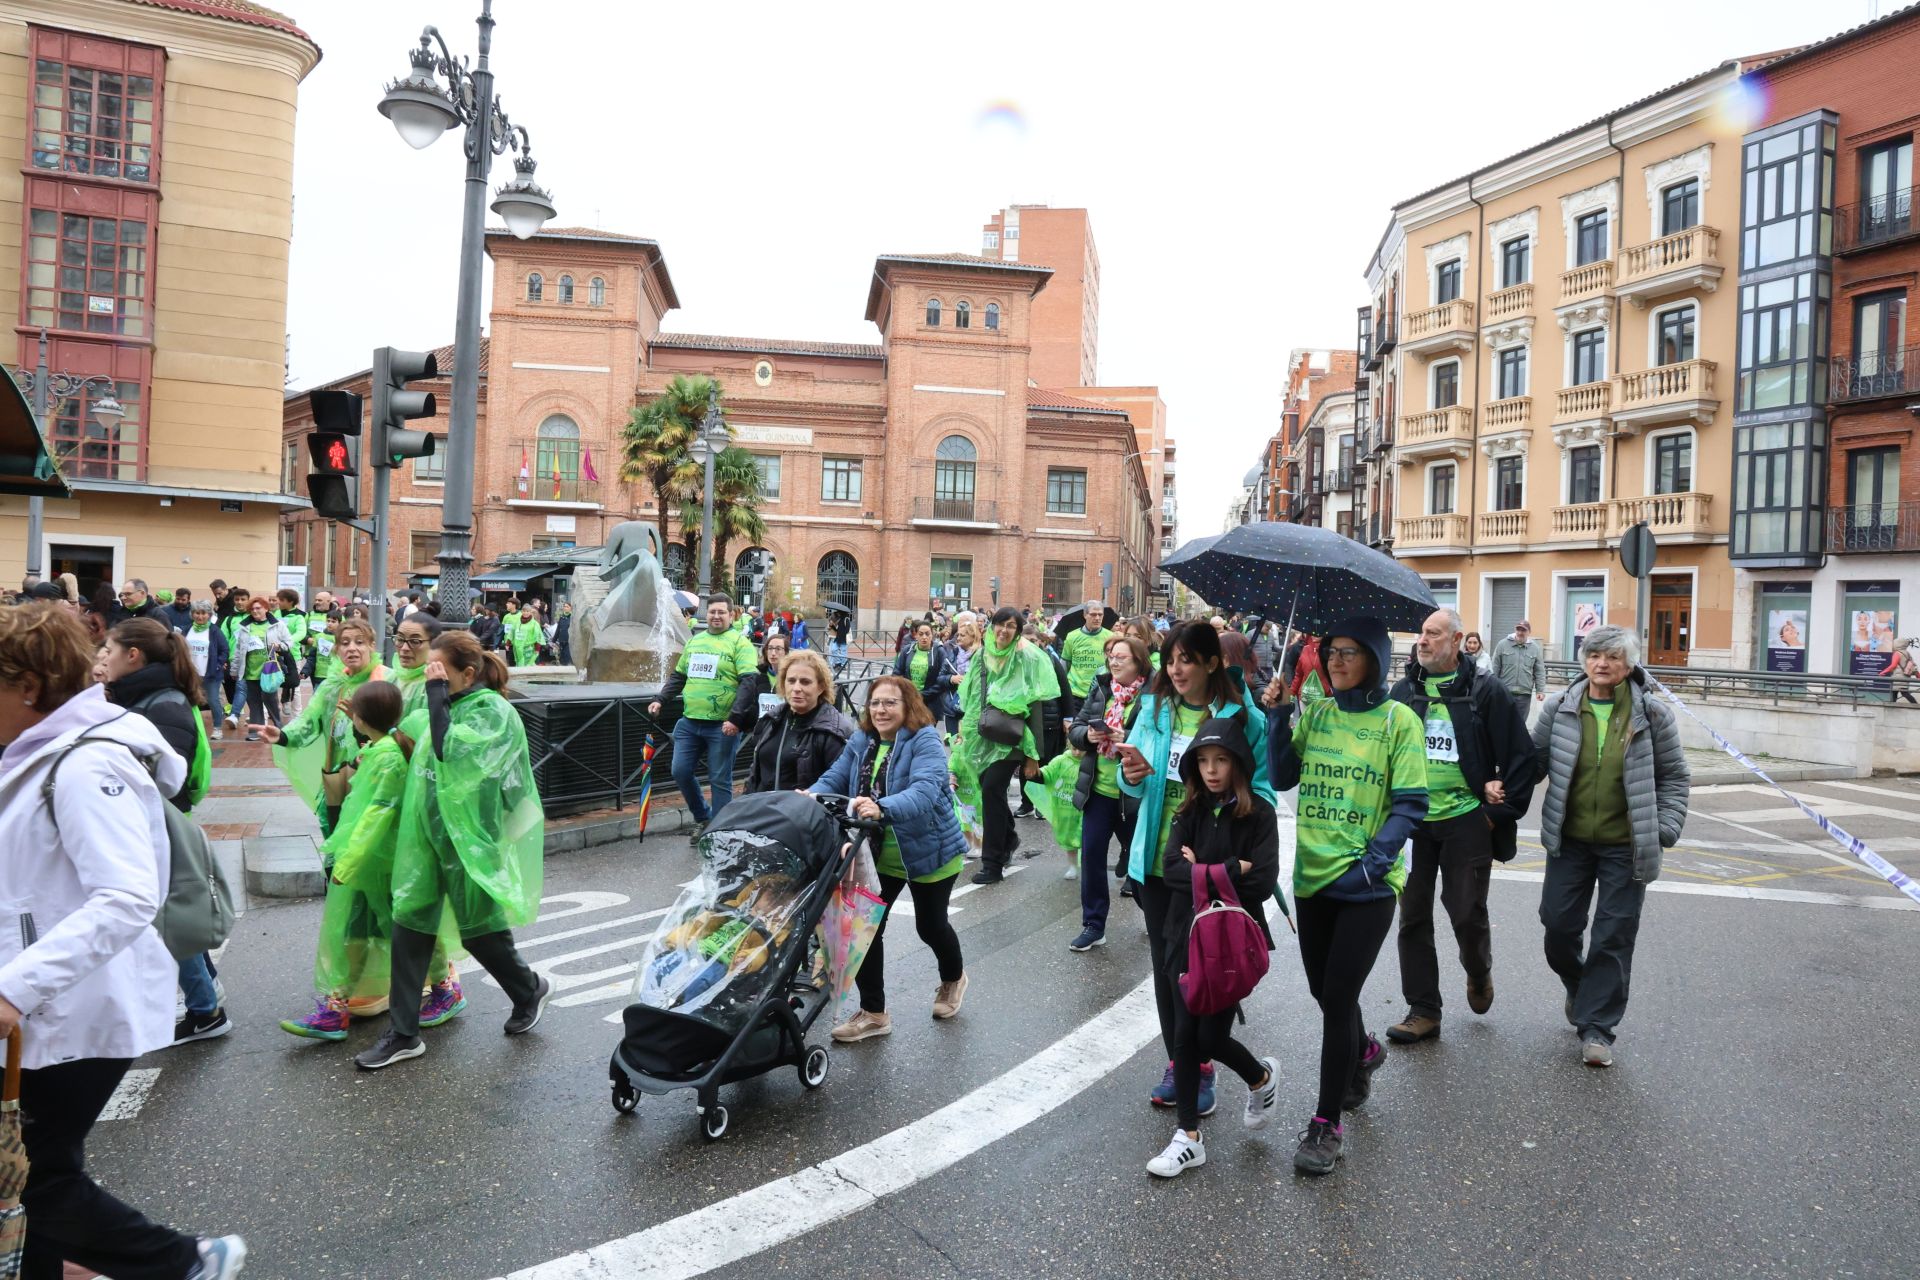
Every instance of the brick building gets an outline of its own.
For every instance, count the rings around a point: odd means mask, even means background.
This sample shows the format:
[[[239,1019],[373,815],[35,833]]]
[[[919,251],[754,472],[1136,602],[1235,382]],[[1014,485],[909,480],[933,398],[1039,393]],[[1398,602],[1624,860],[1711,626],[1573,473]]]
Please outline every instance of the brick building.
[[[1351,509],[1353,434],[1353,395],[1358,358],[1353,350],[1295,349],[1289,356],[1287,386],[1282,398],[1281,427],[1263,446],[1259,479],[1248,512],[1252,519],[1305,523],[1351,531],[1334,517]]]
[[[1139,609],[1156,568],[1153,493],[1135,428],[1142,396],[1129,408],[1038,385],[1031,372],[1034,301],[1052,284],[1048,267],[967,254],[883,255],[875,261],[866,315],[881,333],[875,345],[662,333],[661,318],[679,303],[658,244],[612,233],[561,228],[520,242],[498,232],[487,239],[495,270],[475,484],[475,582],[508,581],[483,569],[501,556],[545,546],[599,545],[614,522],[657,516],[649,486],[621,481],[622,433],[632,408],[658,395],[676,374],[709,374],[719,382],[736,443],[756,456],[763,482],[764,543],[726,548],[730,566],[769,570],[769,601],[815,608],[830,598],[857,608],[862,626],[888,626],[937,597],[959,606],[1004,602],[1061,606],[1098,590],[1109,565],[1115,604]],[[395,585],[429,571],[438,510],[422,510],[420,531],[393,543],[388,578]],[[416,465],[395,487],[395,510],[437,502],[433,479]],[[364,586],[368,569],[336,550],[333,575],[316,570],[315,582]],[[290,458],[310,423],[304,393],[288,397],[285,431]],[[288,518],[293,552],[336,545],[327,535],[298,532],[311,513]],[[685,575],[684,550],[669,547],[669,575]]]
[[[1734,478],[1735,645],[1743,666],[1876,675],[1887,663],[1894,641],[1920,630],[1920,455],[1913,438],[1920,399],[1920,334],[1909,317],[1911,297],[1920,286],[1920,226],[1914,219],[1913,143],[1920,118],[1920,10],[1908,9],[1765,63],[1749,79],[1767,114],[1742,141],[1749,188],[1788,197],[1769,206],[1748,198],[1742,207],[1741,320],[1751,332],[1770,335],[1778,314],[1793,316],[1791,336],[1777,345],[1742,344]],[[1793,180],[1804,181],[1811,200],[1794,199]]]

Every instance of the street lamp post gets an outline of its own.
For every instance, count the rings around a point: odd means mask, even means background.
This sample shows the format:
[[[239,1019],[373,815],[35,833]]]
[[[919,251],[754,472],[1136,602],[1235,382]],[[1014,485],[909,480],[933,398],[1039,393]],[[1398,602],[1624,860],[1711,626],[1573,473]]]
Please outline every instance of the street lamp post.
[[[698,589],[703,601],[712,591],[713,514],[715,462],[728,443],[729,433],[720,408],[718,384],[714,384],[710,389],[708,404],[695,440],[690,447],[690,453],[704,468],[702,523],[699,545]]]
[[[409,145],[420,150],[457,125],[465,125],[466,166],[452,383],[437,595],[443,621],[462,626],[469,621],[474,471],[486,187],[494,157],[514,149],[516,178],[499,189],[491,206],[516,238],[527,239],[556,214],[549,194],[534,182],[535,166],[526,129],[512,124],[496,98],[490,63],[493,0],[484,0],[478,23],[478,63],[471,69],[451,55],[437,27],[427,26],[410,56],[411,74],[389,85],[378,107]]]
[[[107,375],[85,376],[50,372],[48,332],[43,328],[39,331],[36,368],[31,372],[17,369],[12,372],[17,384],[27,391],[37,424],[44,430],[53,399],[80,395],[98,385],[110,392],[93,404],[91,415],[98,426],[109,433],[125,416],[125,410],[111,393],[116,383]],[[44,498],[36,495],[29,497],[25,574],[36,581],[43,576],[42,551],[44,515]]]

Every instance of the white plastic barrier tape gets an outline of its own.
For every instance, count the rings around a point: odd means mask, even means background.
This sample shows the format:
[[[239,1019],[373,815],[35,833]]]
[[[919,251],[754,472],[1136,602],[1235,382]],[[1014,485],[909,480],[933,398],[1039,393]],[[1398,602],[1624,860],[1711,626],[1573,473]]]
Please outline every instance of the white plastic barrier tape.
[[[1783,796],[1853,856],[1915,902],[1920,903],[1920,885],[1881,856],[1863,841],[1805,803],[1772,779],[1753,761],[1692,710],[1676,695],[1649,672],[1645,673],[1648,683],[1679,710],[1705,729],[1721,749]]]

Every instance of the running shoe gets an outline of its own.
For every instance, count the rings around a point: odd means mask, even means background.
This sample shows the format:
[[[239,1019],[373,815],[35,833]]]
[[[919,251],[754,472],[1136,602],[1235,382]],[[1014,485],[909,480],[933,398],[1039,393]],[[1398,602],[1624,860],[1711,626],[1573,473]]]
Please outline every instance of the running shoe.
[[[833,1028],[830,1034],[833,1040],[840,1043],[851,1043],[866,1039],[890,1035],[892,1028],[890,1016],[882,1011],[878,1013],[861,1010],[848,1020]]]
[[[437,1027],[453,1019],[468,1006],[458,979],[450,979],[431,987],[420,1007],[419,1020],[420,1027]]]
[[[1385,1064],[1387,1058],[1382,1045],[1371,1033],[1367,1032],[1362,1056],[1356,1066],[1342,1105],[1344,1110],[1355,1110],[1365,1103],[1370,1096],[1371,1086],[1371,1074]]]
[[[517,1035],[531,1031],[538,1024],[553,993],[553,985],[547,977],[539,976],[534,998],[530,1006],[515,1008],[503,1027],[504,1034]]]
[[[1202,1117],[1212,1116],[1216,1109],[1216,1075],[1213,1063],[1206,1063],[1201,1066],[1197,1099],[1197,1114]]]
[[[188,1280],[230,1280],[241,1272],[247,1255],[247,1248],[243,1238],[236,1234],[218,1238],[203,1238],[197,1241],[199,1260]]]
[[[1068,946],[1071,951],[1082,953],[1106,944],[1104,931],[1093,926],[1086,926]]]
[[[209,1013],[197,1014],[189,1011],[177,1023],[172,1044],[176,1046],[187,1043],[221,1037],[229,1033],[233,1025],[221,1007]]]
[[[336,997],[317,999],[315,1011],[300,1020],[281,1020],[280,1029],[296,1036],[331,1041],[339,1041],[347,1039],[350,1017],[346,1002]]]
[[[961,1009],[969,983],[968,975],[963,972],[960,978],[952,982],[944,982],[938,985],[932,1004],[932,1017],[937,1020],[952,1019]]]
[[[1611,1046],[1601,1039],[1595,1038],[1584,1042],[1582,1048],[1582,1060],[1588,1066],[1598,1068],[1610,1068],[1614,1063]]]
[[[1344,1132],[1341,1125],[1316,1115],[1301,1136],[1294,1158],[1294,1165],[1298,1172],[1314,1176],[1321,1176],[1332,1173],[1342,1154]]]
[[[1173,1063],[1169,1059],[1161,1081],[1150,1094],[1150,1102],[1156,1107],[1173,1107],[1176,1103],[1175,1069]]]
[[[1175,1178],[1189,1169],[1200,1167],[1207,1162],[1203,1139],[1197,1135],[1190,1138],[1184,1130],[1176,1128],[1169,1144],[1160,1154],[1148,1162],[1147,1170],[1151,1176],[1167,1179]]]
[[[389,1029],[373,1047],[356,1056],[354,1061],[357,1068],[369,1071],[379,1070],[397,1062],[423,1055],[427,1051],[424,1041],[416,1036],[403,1036]]]
[[[1270,1056],[1259,1059],[1267,1072],[1266,1082],[1259,1086],[1250,1088],[1243,1120],[1244,1126],[1251,1130],[1259,1130],[1266,1126],[1277,1103],[1278,1075],[1278,1064],[1275,1058]]]

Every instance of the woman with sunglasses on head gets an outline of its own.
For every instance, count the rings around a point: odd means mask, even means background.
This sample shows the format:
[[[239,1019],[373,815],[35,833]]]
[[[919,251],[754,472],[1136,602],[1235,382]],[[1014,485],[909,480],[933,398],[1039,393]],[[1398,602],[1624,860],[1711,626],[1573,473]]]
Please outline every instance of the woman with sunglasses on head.
[[[1278,676],[1268,687],[1267,774],[1276,792],[1298,787],[1294,876],[1295,916],[1309,989],[1322,1009],[1322,1039],[1317,1106],[1295,1154],[1295,1170],[1312,1175],[1330,1174],[1343,1153],[1342,1111],[1356,1108],[1370,1092],[1369,1076],[1385,1059],[1384,1050],[1364,1029],[1360,995],[1391,926],[1408,870],[1401,850],[1428,810],[1424,725],[1414,710],[1387,697],[1391,655],[1387,627],[1377,618],[1353,618],[1329,627],[1319,649],[1320,674],[1330,694],[1305,706],[1296,725],[1285,681]]]

